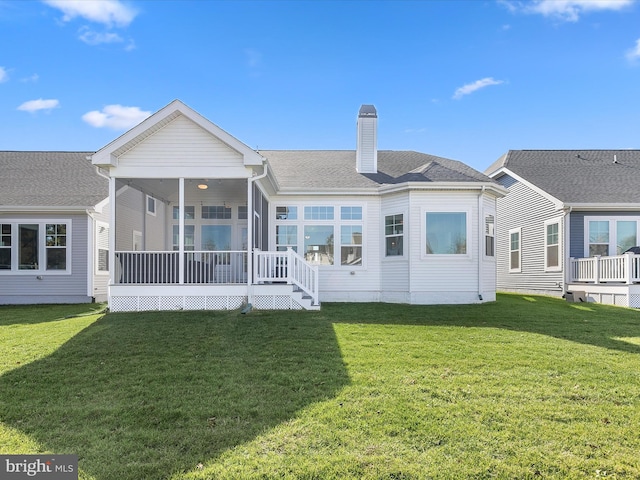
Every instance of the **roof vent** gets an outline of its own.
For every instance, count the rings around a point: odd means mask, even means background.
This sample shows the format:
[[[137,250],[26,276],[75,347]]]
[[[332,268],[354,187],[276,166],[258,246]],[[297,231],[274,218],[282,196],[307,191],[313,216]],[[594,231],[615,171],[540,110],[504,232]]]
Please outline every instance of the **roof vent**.
[[[362,105],[359,111],[357,123],[357,138],[356,161],[356,168],[358,173],[377,173],[377,112],[374,105]]]

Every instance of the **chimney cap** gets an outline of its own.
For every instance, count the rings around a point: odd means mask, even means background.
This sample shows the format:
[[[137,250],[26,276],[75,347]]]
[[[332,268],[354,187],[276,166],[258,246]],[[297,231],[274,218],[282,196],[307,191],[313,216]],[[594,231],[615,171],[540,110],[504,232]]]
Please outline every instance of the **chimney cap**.
[[[376,109],[374,105],[365,105],[363,104],[360,108],[358,117],[376,117],[377,119],[377,113]]]

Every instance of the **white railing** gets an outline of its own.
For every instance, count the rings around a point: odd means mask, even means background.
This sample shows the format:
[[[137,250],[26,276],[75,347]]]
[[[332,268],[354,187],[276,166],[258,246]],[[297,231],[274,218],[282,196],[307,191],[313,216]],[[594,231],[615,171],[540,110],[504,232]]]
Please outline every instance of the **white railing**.
[[[268,252],[256,250],[254,260],[254,281],[257,283],[276,283],[281,282],[295,285],[311,297],[313,304],[318,304],[319,297],[318,278],[318,267],[311,265],[301,256],[290,248],[286,251],[274,252]]]
[[[596,256],[588,258],[570,258],[570,273],[572,282],[600,283],[610,282],[631,284],[640,282],[640,255],[629,253],[623,255],[613,256]]]
[[[179,284],[180,280],[179,252],[173,251],[155,251],[151,252],[129,251],[115,251],[116,261],[116,267],[115,284]],[[205,284],[210,283],[241,284],[247,282],[247,251],[190,251],[184,253],[182,282],[186,284]]]

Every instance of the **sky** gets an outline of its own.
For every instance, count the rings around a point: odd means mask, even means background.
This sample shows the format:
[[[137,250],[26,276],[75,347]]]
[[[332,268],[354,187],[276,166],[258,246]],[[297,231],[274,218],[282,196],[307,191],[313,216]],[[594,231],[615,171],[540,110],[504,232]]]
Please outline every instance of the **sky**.
[[[253,149],[268,150],[291,149],[332,150],[355,149],[357,113],[361,104],[374,104],[378,113],[378,148],[382,150],[413,150],[461,161],[481,171],[510,149],[640,149],[640,0],[449,0],[445,1],[317,0],[258,1],[186,0],[0,0],[0,150],[96,151],[177,98]]]

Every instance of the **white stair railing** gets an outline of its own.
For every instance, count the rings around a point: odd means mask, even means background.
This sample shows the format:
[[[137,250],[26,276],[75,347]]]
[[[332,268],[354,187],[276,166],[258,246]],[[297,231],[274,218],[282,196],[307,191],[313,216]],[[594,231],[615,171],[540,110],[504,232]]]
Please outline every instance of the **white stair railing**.
[[[287,251],[269,252],[256,250],[254,260],[254,281],[257,283],[286,283],[295,285],[301,290],[310,296],[314,305],[319,304],[318,271],[318,267],[310,264],[293,250],[290,247]]]

